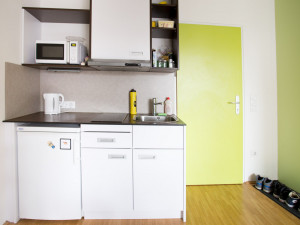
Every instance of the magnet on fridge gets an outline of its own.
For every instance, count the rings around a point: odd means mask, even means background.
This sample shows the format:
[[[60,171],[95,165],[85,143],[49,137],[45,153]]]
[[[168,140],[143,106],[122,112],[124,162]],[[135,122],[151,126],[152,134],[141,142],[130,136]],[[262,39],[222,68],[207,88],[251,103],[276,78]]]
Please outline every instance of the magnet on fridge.
[[[61,138],[60,141],[60,149],[63,150],[71,150],[71,139]]]
[[[54,146],[53,143],[50,141],[48,141],[48,146],[52,148],[53,150],[55,148],[55,144]]]

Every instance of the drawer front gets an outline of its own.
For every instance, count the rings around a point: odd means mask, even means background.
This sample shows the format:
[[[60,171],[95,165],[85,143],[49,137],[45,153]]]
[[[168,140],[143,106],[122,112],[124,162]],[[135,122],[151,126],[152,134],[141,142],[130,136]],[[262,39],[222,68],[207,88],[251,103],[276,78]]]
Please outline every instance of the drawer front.
[[[118,133],[125,132],[132,133],[132,126],[130,125],[98,125],[92,124],[94,125],[88,124],[84,124],[82,125],[81,126],[81,132],[114,132]]]
[[[153,125],[155,126],[133,126],[133,148],[168,148],[184,148],[184,143],[183,126],[157,126]]]
[[[96,132],[83,132],[81,135],[81,147],[102,148],[132,148],[132,133],[116,133]]]

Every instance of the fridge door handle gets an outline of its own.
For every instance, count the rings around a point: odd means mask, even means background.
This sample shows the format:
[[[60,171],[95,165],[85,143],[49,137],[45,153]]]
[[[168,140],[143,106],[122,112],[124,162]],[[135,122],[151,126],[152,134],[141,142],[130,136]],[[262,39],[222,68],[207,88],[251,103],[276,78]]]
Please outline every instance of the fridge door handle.
[[[76,146],[77,142],[76,138],[75,138],[73,139],[72,140],[72,144],[73,148],[72,146],[73,154],[73,164],[76,165],[76,162],[79,161],[80,161],[80,150],[78,153],[78,150]]]
[[[76,158],[75,147],[75,139],[72,140],[73,152],[73,163],[75,166],[76,162]]]

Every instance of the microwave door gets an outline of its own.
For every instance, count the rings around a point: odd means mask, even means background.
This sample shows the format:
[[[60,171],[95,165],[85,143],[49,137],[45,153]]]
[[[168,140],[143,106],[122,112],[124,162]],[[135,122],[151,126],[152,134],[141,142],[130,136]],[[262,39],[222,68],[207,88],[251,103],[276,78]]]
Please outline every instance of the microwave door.
[[[36,43],[36,63],[46,63],[61,64],[65,64],[67,63],[67,59],[66,54],[67,56],[66,48],[66,44],[62,43],[61,44],[57,43]]]

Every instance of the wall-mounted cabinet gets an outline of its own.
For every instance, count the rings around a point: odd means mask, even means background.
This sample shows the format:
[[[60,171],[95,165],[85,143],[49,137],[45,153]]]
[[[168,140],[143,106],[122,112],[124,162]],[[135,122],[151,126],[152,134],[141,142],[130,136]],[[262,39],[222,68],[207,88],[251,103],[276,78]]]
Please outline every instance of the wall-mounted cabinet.
[[[155,27],[151,26],[151,48],[156,50],[157,58],[158,59],[163,55],[172,54],[172,58],[174,62],[173,68],[159,68],[158,64],[156,68],[153,68],[153,55],[151,60],[152,64],[151,71],[158,71],[162,70],[167,71],[176,71],[179,67],[179,38],[178,5],[178,0],[171,0],[166,3],[168,4],[162,4],[156,3],[152,0],[151,5],[151,20],[155,22]],[[159,27],[159,21],[172,21],[175,25],[172,27]]]
[[[23,37],[23,41],[22,46],[23,50],[22,65],[28,66],[39,69],[49,69],[62,68],[61,64],[35,64],[35,44],[36,40],[53,41],[64,41],[69,36],[81,37],[87,40],[83,43],[89,48],[89,38],[90,16],[90,10],[70,9],[39,8],[27,7],[23,7],[23,25],[22,29]],[[67,69],[79,68],[82,69],[88,69],[84,66],[74,65],[63,65]]]
[[[149,27],[150,17],[150,13],[149,0],[131,0],[107,1],[91,0],[91,59],[96,60],[137,60],[150,61],[150,31]]]
[[[104,1],[97,1],[91,0],[91,10],[73,9],[40,8],[26,7],[23,8],[23,22],[22,65],[43,70],[110,70],[116,70],[145,71],[167,73],[177,72],[179,66],[179,38],[178,15],[178,0],[169,0],[167,4],[160,4],[154,0],[140,0],[116,1],[108,3]],[[35,44],[36,40],[50,41],[65,41],[67,36],[77,37],[81,37],[85,39],[84,45],[87,47],[89,54],[93,60],[121,60],[130,65],[126,67],[117,67],[114,61],[106,67],[102,65],[100,68],[85,66],[65,64],[35,64]],[[153,60],[152,49],[156,49],[158,58],[167,53],[171,55],[174,62],[173,66],[161,66],[153,67]],[[152,21],[173,21],[174,27],[152,27]],[[142,62],[142,69],[136,68],[125,60],[139,61]]]

